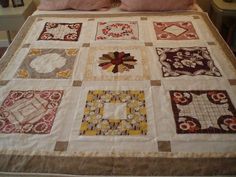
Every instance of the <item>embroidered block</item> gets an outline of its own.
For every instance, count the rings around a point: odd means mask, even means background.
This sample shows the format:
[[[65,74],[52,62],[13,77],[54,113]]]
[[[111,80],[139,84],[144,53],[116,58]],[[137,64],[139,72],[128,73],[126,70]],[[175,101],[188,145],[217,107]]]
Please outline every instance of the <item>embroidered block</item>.
[[[39,40],[50,40],[67,41],[78,41],[80,34],[80,32],[82,27],[82,23],[56,23],[46,22],[46,24],[44,26],[43,30],[40,35],[38,39]]]
[[[104,135],[109,136],[113,135],[122,136],[129,136],[147,135],[147,116],[145,104],[145,98],[144,91],[136,91],[132,90],[122,91],[112,91],[97,90],[93,91],[88,92],[86,104],[84,110],[84,114],[81,125],[80,130],[80,135],[89,136]]]
[[[188,21],[182,21],[180,22],[154,22],[154,27],[157,38],[157,40],[194,40],[199,39],[199,38],[193,25],[192,22]]]
[[[192,133],[206,133],[210,134],[217,133],[236,133],[236,110],[227,92],[223,90],[211,90],[207,91],[170,91],[171,101],[175,120],[177,133],[181,134]]]
[[[0,133],[17,133],[40,134],[48,134],[50,133],[56,116],[57,110],[61,102],[63,94],[63,90],[48,90],[40,91],[31,90],[27,91],[11,91],[1,105],[0,110]]]
[[[97,40],[138,40],[139,38],[139,33],[138,22],[134,21],[122,21],[118,22],[112,21],[114,22],[98,22],[97,28],[96,39]]]
[[[222,76],[219,70],[215,65],[207,48],[205,47],[187,47],[183,48],[157,48],[157,54],[159,57],[160,62],[162,66],[162,69],[163,77],[177,77],[183,75],[193,76],[202,75],[220,77]]]
[[[78,51],[78,49],[31,49],[25,58],[23,62],[19,68],[16,74],[17,79],[18,78],[25,78],[44,79],[68,79],[72,76],[75,59],[77,55]]]

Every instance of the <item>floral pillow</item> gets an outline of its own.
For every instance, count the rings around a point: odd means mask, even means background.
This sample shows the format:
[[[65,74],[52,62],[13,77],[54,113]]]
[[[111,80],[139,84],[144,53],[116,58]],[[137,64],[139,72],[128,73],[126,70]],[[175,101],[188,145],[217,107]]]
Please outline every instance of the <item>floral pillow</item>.
[[[68,9],[85,10],[98,10],[103,8],[107,8],[111,7],[111,0],[41,0],[40,3],[40,5],[38,7],[39,10],[59,10]]]
[[[155,0],[121,0],[121,4],[120,8],[123,10],[132,11],[162,11],[179,10],[187,10],[191,9],[195,2],[195,0]]]

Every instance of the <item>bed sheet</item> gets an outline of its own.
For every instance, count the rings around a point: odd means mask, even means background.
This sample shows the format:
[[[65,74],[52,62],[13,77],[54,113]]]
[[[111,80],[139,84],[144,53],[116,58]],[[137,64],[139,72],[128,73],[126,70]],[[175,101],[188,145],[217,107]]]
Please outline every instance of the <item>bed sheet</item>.
[[[235,141],[236,125],[236,66],[235,57],[209,20],[206,14],[198,12],[176,12],[170,13],[87,14],[45,14],[35,15],[29,18],[0,62],[0,171],[8,173],[56,174],[87,175],[165,175],[175,176],[180,175],[234,175],[236,171],[236,145]]]

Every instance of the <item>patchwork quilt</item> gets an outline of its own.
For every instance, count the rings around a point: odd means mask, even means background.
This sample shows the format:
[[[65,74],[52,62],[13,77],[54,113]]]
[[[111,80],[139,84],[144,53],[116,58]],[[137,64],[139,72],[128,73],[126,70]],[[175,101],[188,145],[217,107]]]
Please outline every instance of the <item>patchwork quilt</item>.
[[[194,12],[181,13],[138,13],[114,15],[39,15],[30,17],[0,62],[0,168],[1,174],[23,173],[38,174],[107,175],[232,175],[236,173],[236,60],[225,43],[204,13]]]

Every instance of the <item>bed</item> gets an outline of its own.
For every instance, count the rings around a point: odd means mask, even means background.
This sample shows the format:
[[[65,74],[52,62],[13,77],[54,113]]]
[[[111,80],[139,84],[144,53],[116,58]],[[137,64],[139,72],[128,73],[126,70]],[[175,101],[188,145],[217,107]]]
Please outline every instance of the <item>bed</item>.
[[[116,7],[109,11],[84,12],[66,11],[43,12],[37,11],[26,22],[0,62],[0,176],[25,175],[37,176],[44,175],[80,175],[151,176],[155,175],[170,176],[183,175],[187,176],[200,175],[236,175],[236,62],[234,56],[205,13],[198,11],[164,12],[160,13],[126,12],[120,12]]]

